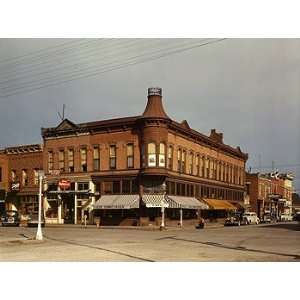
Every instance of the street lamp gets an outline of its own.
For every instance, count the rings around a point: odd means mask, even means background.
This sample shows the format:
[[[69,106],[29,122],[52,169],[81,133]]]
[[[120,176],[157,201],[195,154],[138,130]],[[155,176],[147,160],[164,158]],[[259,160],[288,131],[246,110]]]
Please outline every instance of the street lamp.
[[[163,193],[163,197],[161,201],[161,214],[162,212],[161,224],[160,228],[163,229],[165,228],[165,200],[166,190],[166,186],[165,181],[162,185]]]
[[[39,182],[39,195],[38,218],[38,224],[36,236],[36,240],[43,240],[43,236],[42,231],[41,224],[42,202],[42,184],[44,176],[44,172],[43,170],[39,170],[38,172]]]

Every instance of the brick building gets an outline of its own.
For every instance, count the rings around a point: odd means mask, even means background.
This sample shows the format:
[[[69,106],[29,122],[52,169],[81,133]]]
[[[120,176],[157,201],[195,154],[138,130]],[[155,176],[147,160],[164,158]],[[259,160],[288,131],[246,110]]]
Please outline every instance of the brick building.
[[[251,210],[257,213],[258,217],[262,218],[265,213],[273,214],[274,218],[279,218],[281,214],[285,214],[292,215],[292,204],[293,182],[293,175],[285,173],[280,174],[277,172],[274,173],[268,173],[264,174],[258,173],[246,173],[246,180],[247,194],[249,195],[250,199]]]
[[[42,145],[35,144],[33,145],[25,145],[13,147],[8,147],[2,150],[0,156],[0,168],[2,167],[3,188],[5,189],[6,195],[6,209],[14,209],[19,211],[23,215],[27,215],[34,211],[37,212],[38,208],[38,170],[42,169],[43,155]]]
[[[227,209],[235,209],[233,204],[244,203],[245,164],[248,157],[239,147],[235,148],[224,144],[222,134],[213,129],[208,137],[190,128],[188,121],[176,122],[167,115],[162,105],[162,93],[160,88],[149,88],[148,93],[148,101],[143,115],[77,124],[65,119],[56,127],[42,129],[44,155],[43,156],[43,168],[46,174],[45,214],[48,222],[65,222],[76,223],[81,221],[85,214],[92,223],[92,217],[101,217],[101,224],[133,224],[139,221],[147,223],[158,222],[161,215],[161,207],[166,207],[167,222],[180,219],[195,219],[197,210],[204,208],[210,208],[203,213],[203,217],[223,217]],[[61,179],[69,181],[71,187],[63,191],[58,184]]]

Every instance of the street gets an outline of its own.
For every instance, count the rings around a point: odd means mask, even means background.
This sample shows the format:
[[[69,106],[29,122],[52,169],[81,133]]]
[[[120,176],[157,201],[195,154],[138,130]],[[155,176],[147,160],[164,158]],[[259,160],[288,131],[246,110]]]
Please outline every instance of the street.
[[[92,227],[82,228],[78,226],[50,226],[43,228],[44,241],[37,241],[33,239],[37,228],[15,227],[0,227],[0,261],[137,261],[151,262],[156,261],[279,261],[300,261],[300,226],[295,222],[288,223],[264,224],[248,226],[207,228],[203,230],[197,230],[192,228],[180,229],[168,229],[164,231],[153,231],[143,229],[101,228]]]

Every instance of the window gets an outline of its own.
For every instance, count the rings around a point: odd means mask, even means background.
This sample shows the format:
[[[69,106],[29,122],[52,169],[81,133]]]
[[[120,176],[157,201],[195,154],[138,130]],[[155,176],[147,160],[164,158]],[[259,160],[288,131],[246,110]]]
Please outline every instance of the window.
[[[50,151],[48,153],[48,171],[50,174],[53,170],[53,153],[54,152]]]
[[[62,172],[64,172],[64,166],[65,168],[64,163],[64,150],[60,150],[59,153],[59,170]]]
[[[93,170],[95,171],[99,171],[100,169],[100,151],[98,146],[95,146],[93,149]]]
[[[68,149],[68,171],[70,172],[74,172],[74,149]]]
[[[85,148],[81,148],[80,151],[80,156],[81,168],[81,172],[86,172],[87,170],[87,149]]]
[[[178,149],[177,152],[177,171],[180,172],[181,172],[181,149]]]
[[[34,185],[38,185],[39,181],[39,178],[38,169],[34,169]]]
[[[200,172],[200,177],[205,177],[205,158],[203,155],[200,160],[201,164],[201,170],[200,168],[201,174]]]
[[[110,169],[116,169],[116,145],[110,145],[109,150],[109,165]]]
[[[186,173],[186,152],[187,151],[183,150],[182,155],[182,172],[185,173]]]
[[[133,168],[134,166],[134,145],[132,144],[128,144],[127,147],[127,168]]]
[[[89,199],[89,193],[87,192],[89,189],[89,183],[87,182],[79,182],[77,185],[78,194],[77,195],[77,199],[83,199],[81,200],[88,199]]]
[[[200,162],[200,156],[199,155],[200,154],[196,155],[196,175],[199,176],[200,174],[200,164],[199,166]]]
[[[206,169],[205,173],[206,171],[205,176],[207,178],[209,178],[209,160],[208,156],[205,160],[205,171]]]
[[[22,184],[23,186],[27,186],[28,184],[28,178],[27,171],[28,170],[24,169],[22,171]]]
[[[165,145],[164,143],[160,143],[159,152],[159,167],[165,167]]]
[[[189,174],[192,175],[193,173],[193,152],[190,152],[189,159]]]
[[[155,167],[156,165],[156,144],[154,143],[149,143],[148,146],[148,167]]]
[[[16,180],[16,176],[17,178],[16,174],[16,170],[12,170],[11,173],[11,178],[12,182],[15,182]]]
[[[174,147],[170,146],[168,148],[168,169],[172,170],[173,166],[173,148]]]

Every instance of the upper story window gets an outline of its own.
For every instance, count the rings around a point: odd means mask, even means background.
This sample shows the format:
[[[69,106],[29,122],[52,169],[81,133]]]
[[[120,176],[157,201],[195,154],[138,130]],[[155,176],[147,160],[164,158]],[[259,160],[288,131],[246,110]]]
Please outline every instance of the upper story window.
[[[205,158],[203,155],[200,159],[200,177],[205,177]]]
[[[205,177],[208,178],[209,178],[210,173],[209,172],[209,167],[210,161],[209,163],[209,159],[208,156],[205,160]]]
[[[87,149],[85,148],[81,148],[80,151],[80,158],[81,168],[81,172],[87,172]]]
[[[54,167],[53,162],[53,153],[54,152],[50,151],[48,153],[48,172],[50,173],[52,172],[54,168],[52,167]]]
[[[116,145],[110,145],[109,150],[109,165],[110,169],[116,169]]]
[[[99,171],[100,169],[100,150],[98,146],[95,146],[93,149],[93,170],[95,171]]]
[[[148,167],[156,167],[156,144],[154,143],[150,143],[149,142],[147,151],[148,155]]]
[[[74,173],[74,149],[68,149],[68,171],[72,173],[73,171]]]
[[[12,170],[11,173],[11,181],[14,182],[15,182],[17,177],[16,174],[16,170]]]
[[[196,156],[196,175],[199,176],[200,174],[200,157],[198,153]]]
[[[22,184],[23,186],[27,186],[28,184],[28,176],[27,171],[28,170],[24,169],[22,171]]]
[[[168,169],[172,170],[173,166],[173,148],[174,147],[170,146],[168,148]]]
[[[181,156],[182,154],[181,149],[178,149],[177,152],[177,171],[180,172],[181,172]]]
[[[132,144],[127,144],[127,168],[133,168],[134,166],[134,145]]]
[[[33,172],[34,181],[34,185],[38,185],[39,181],[39,178],[38,169],[34,169]]]
[[[194,157],[193,152],[190,152],[189,157],[189,174],[192,175],[193,173],[193,161]]]
[[[159,148],[159,167],[165,167],[165,145],[164,143],[160,143]]]
[[[186,152],[184,149],[182,152],[182,172],[185,173],[186,173]]]
[[[62,172],[64,172],[65,164],[65,159],[64,150],[60,150],[59,153],[59,170]]]

